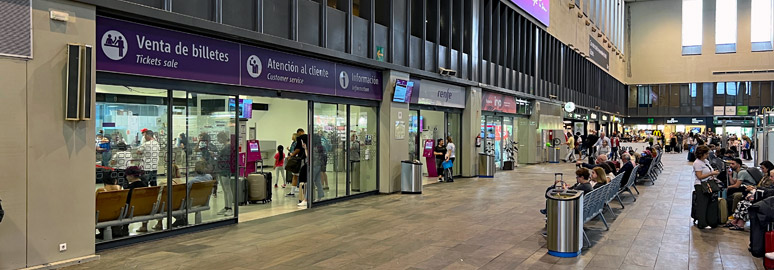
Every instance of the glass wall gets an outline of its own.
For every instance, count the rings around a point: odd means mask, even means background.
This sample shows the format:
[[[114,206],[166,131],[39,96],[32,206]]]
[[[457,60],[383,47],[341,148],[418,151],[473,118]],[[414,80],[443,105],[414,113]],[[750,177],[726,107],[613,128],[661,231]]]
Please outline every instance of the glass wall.
[[[772,81],[757,82],[743,81],[738,82],[689,83],[681,84],[647,85],[630,86],[628,109],[629,115],[636,116],[671,116],[682,115],[686,116],[713,115],[713,106],[744,106],[759,107],[774,106],[774,98],[772,94]]]
[[[228,106],[233,97],[127,86],[97,84],[96,121],[96,188],[97,243],[101,242],[234,217],[235,169],[235,141],[236,111]]]
[[[480,135],[484,141],[481,150],[484,153],[495,156],[496,168],[502,168],[503,162],[514,159],[515,161],[515,156],[512,148],[517,141],[514,128],[514,117],[508,116],[482,115],[481,120],[481,133]]]

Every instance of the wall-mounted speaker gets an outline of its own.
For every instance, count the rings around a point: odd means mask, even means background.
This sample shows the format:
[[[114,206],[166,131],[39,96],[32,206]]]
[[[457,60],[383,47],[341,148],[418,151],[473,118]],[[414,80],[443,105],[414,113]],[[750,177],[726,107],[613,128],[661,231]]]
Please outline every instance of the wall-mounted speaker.
[[[80,120],[80,102],[81,104],[80,95],[81,81],[82,77],[80,72],[82,63],[82,53],[81,46],[76,44],[68,44],[67,49],[66,85],[65,108],[65,120],[75,121]]]
[[[93,48],[91,45],[67,44],[67,51],[66,84],[65,90],[66,92],[65,99],[65,120],[71,121],[88,120],[92,119],[93,90],[92,55]]]
[[[86,45],[82,47],[82,57],[81,72],[82,76],[81,81],[81,101],[80,108],[81,106],[81,111],[80,120],[92,120],[93,89],[92,84],[93,80],[92,69],[92,45]]]

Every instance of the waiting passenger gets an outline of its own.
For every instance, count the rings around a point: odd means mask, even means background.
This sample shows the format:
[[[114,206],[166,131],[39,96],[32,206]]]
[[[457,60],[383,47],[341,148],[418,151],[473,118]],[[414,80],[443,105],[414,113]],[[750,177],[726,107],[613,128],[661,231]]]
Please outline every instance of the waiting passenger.
[[[447,136],[446,139],[446,147],[447,153],[446,151],[445,161],[449,161],[453,164],[455,160],[456,155],[455,157],[456,148],[455,144],[454,144],[451,136]],[[445,169],[444,172],[446,180],[444,181],[449,182],[453,182],[453,165],[449,169]]]
[[[601,143],[598,147],[597,145],[597,153],[598,155],[602,155],[609,156],[612,150],[607,140],[604,140],[600,139]]]
[[[285,156],[284,150],[284,146],[280,144],[277,148],[277,152],[274,156],[275,162],[274,168],[275,174],[275,181],[274,188],[277,188],[280,177],[282,177],[283,181],[282,189],[286,187],[285,182],[286,182],[285,175],[286,174],[284,166]]]
[[[442,138],[439,138],[435,147],[434,148],[434,152],[436,169],[436,173],[438,176],[438,182],[443,182],[443,168],[442,164],[445,158],[446,153],[447,151]]]
[[[714,193],[721,191],[719,190],[707,190],[702,186],[708,184],[708,181],[715,181],[715,176],[719,175],[720,172],[712,168],[708,160],[709,152],[709,148],[705,146],[698,146],[695,153],[697,158],[693,165],[693,171],[695,175],[694,181],[695,197],[695,215],[698,222],[698,227],[702,229],[710,229],[716,226],[719,219],[718,216],[718,202],[713,199]]]
[[[112,174],[110,173],[106,173],[102,178],[104,186],[96,190],[97,193],[103,192],[114,191],[122,190],[122,188],[120,184],[119,186],[118,179],[114,178]]]
[[[621,156],[622,162],[622,164],[621,169],[617,172],[620,173],[618,174],[623,173],[623,175],[621,183],[621,187],[624,187],[627,183],[628,182],[632,172],[634,168],[634,165],[631,160],[631,156],[627,153],[625,153]]]
[[[647,174],[649,169],[652,162],[652,156],[650,150],[645,150],[642,154],[639,160],[640,167],[637,173],[638,177],[643,177]]]
[[[599,166],[599,165],[604,163],[607,162],[608,157],[606,156],[608,155],[598,155],[595,161],[595,163],[594,165],[585,163],[581,163],[583,162],[581,161],[576,162],[576,165],[587,169],[592,169]]]
[[[602,167],[596,167],[591,170],[590,175],[590,180],[592,183],[593,189],[596,189],[601,187],[608,183],[609,180],[608,180],[604,170]]]

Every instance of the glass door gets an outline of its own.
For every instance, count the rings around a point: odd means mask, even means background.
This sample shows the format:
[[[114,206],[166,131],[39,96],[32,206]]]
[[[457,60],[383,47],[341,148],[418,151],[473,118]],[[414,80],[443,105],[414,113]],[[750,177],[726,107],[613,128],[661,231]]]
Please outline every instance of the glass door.
[[[313,103],[313,133],[311,137],[310,151],[311,157],[311,173],[307,185],[311,190],[311,195],[314,201],[340,197],[348,195],[349,189],[347,175],[348,168],[347,147],[348,136],[347,121],[347,105],[339,104]]]
[[[349,164],[350,194],[376,190],[377,168],[376,156],[377,142],[377,109],[374,107],[369,107],[350,105],[349,112]]]
[[[206,94],[187,92],[184,95],[186,102],[185,109],[177,106],[173,107],[174,131],[177,151],[179,152],[172,168],[173,182],[171,186],[172,195],[169,203],[175,220],[172,227],[197,224],[234,217],[236,207],[237,181],[237,164],[245,161],[237,158],[238,142],[236,132],[238,100],[234,96]],[[175,91],[175,96],[179,95],[181,91]],[[177,193],[185,194],[181,199]]]
[[[514,151],[513,147],[515,147],[513,118],[508,116],[503,117],[503,142],[502,161],[510,161],[515,160]]]
[[[420,160],[419,152],[418,148],[419,134],[421,127],[421,123],[423,124],[419,115],[419,110],[409,110],[409,132],[407,140],[408,140],[409,154],[409,160]]]
[[[456,148],[455,153],[456,157],[452,169],[454,176],[461,174],[461,162],[460,157],[461,151],[459,150],[461,146],[461,113],[446,112],[446,132],[447,136],[451,137],[454,144]]]

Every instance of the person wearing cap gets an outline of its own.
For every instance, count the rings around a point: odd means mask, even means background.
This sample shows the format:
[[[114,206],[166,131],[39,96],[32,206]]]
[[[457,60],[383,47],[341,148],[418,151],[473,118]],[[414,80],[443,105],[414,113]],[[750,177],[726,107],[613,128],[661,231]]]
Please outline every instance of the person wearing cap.
[[[150,184],[152,186],[156,186],[157,183],[156,178],[158,168],[159,158],[159,154],[161,150],[159,143],[155,140],[153,131],[148,129],[142,129],[145,141],[138,149],[137,154],[141,156],[142,164],[141,162],[141,167],[144,172],[145,177],[145,182]]]

